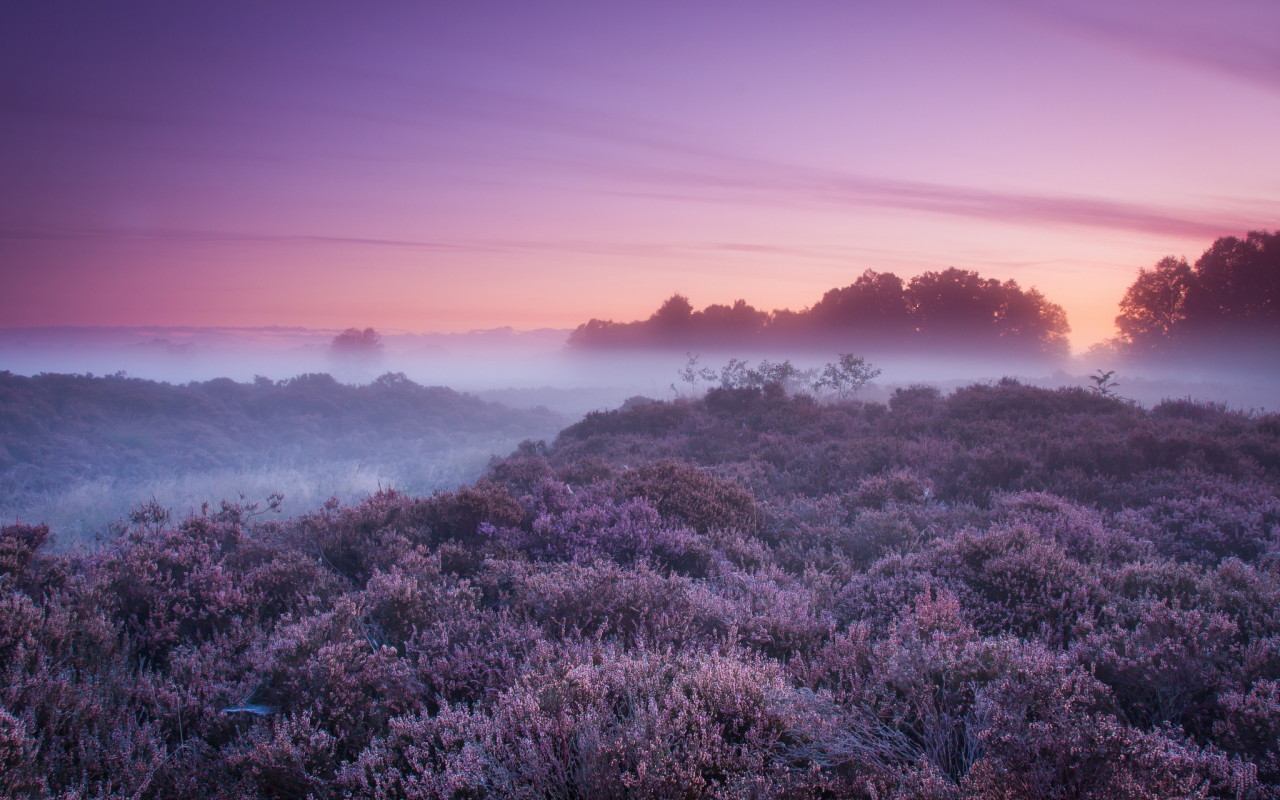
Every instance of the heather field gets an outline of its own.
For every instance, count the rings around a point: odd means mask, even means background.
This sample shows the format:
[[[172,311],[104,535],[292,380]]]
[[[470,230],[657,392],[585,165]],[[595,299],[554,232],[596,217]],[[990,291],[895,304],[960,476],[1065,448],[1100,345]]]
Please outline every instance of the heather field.
[[[621,409],[590,414],[549,443],[527,441],[468,486],[421,496],[385,488],[356,503],[332,501],[290,518],[244,500],[181,514],[145,503],[97,549],[51,550],[42,525],[8,524],[0,541],[0,787],[7,796],[295,798],[1260,798],[1280,796],[1280,418],[1180,400],[1145,408],[1095,391],[1038,389],[1010,380],[941,393],[925,386],[897,391],[887,405],[791,392],[770,381],[667,402],[634,398]]]
[[[909,3],[753,0],[352,3],[348,0],[77,3],[0,1],[0,800],[1280,800],[1280,1],[920,0]]]

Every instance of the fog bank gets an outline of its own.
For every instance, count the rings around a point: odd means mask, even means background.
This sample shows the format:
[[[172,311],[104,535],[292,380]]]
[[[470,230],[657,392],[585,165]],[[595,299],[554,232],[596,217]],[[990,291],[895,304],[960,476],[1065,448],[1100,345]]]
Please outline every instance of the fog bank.
[[[383,350],[363,358],[336,357],[329,345],[339,330],[295,328],[81,328],[0,328],[0,369],[27,376],[47,372],[103,375],[116,373],[177,384],[223,377],[246,383],[260,376],[277,381],[308,373],[328,373],[343,383],[364,384],[387,372],[400,373],[423,386],[445,386],[515,408],[545,407],[571,417],[602,408],[614,408],[633,395],[662,398],[697,389],[683,384],[677,374],[692,354],[683,349],[571,352],[566,347],[569,329],[517,330],[506,328],[448,335],[382,331]],[[1092,385],[1088,375],[1114,369],[1119,394],[1149,406],[1169,397],[1221,402],[1240,409],[1280,409],[1280,375],[1269,369],[1233,364],[1228,357],[1138,367],[1098,354],[1053,362],[1004,355],[924,354],[883,349],[857,353],[866,356],[882,373],[859,394],[865,399],[884,402],[896,387],[925,382],[943,389],[1010,376],[1038,386]],[[829,353],[813,347],[750,352],[728,347],[696,350],[700,366],[719,370],[730,359],[791,361],[801,369],[820,367],[844,349],[832,343]]]

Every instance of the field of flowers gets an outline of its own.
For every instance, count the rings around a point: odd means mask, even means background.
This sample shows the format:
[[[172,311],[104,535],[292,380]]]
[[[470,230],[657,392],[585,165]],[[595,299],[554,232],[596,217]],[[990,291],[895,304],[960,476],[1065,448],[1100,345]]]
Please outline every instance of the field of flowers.
[[[41,525],[8,525],[0,538],[0,788],[8,796],[294,798],[1268,798],[1280,792],[1280,418],[1176,400],[1148,409],[1081,389],[1044,390],[1006,381],[941,394],[925,387],[899,390],[888,404],[822,401],[769,384],[662,403],[634,399],[623,409],[589,415],[550,444],[527,442],[471,486],[418,498],[387,489],[354,506],[333,502],[286,521],[264,506],[226,503],[179,519],[155,504],[139,506],[113,541],[95,551],[53,552]]]

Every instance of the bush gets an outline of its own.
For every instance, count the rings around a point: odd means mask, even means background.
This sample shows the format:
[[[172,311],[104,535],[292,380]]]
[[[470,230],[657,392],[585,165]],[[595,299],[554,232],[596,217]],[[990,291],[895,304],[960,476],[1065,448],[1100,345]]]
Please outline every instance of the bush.
[[[35,526],[19,524],[0,527],[0,574],[18,575],[26,571],[37,551],[50,537],[48,525],[39,525]]]
[[[644,498],[654,506],[662,517],[686,523],[702,534],[714,529],[754,532],[760,528],[762,516],[753,496],[734,482],[717,479],[703,470],[667,460],[626,472],[615,479],[616,491],[627,497]]]
[[[94,551],[48,552],[45,526],[0,527],[0,794],[63,797],[641,797],[772,798],[1275,797],[1280,791],[1280,542],[1272,419],[1166,404],[1157,412],[1071,390],[1051,392],[1004,381],[951,394],[918,387],[896,393],[888,406],[819,402],[766,387],[715,390],[699,401],[635,403],[547,446],[528,441],[473,484],[423,497],[383,489],[350,506],[332,500],[310,514],[269,522],[254,506],[231,502],[177,520],[155,501],[140,507]],[[392,375],[375,389],[389,401],[418,391]],[[315,379],[284,387],[319,403]],[[206,389],[235,396],[235,384]]]

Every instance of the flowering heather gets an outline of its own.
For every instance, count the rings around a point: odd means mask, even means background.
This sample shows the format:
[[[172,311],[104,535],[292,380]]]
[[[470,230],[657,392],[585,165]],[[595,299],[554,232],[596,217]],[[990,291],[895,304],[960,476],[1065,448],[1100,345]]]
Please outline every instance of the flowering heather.
[[[550,445],[528,442],[471,485],[421,498],[386,489],[353,506],[334,502],[285,522],[235,502],[179,519],[149,504],[95,551],[53,552],[43,525],[11,524],[0,529],[0,790],[6,796],[169,798],[1280,798],[1280,428],[1277,419],[1178,402],[1147,411],[1114,398],[1072,389],[1046,391],[1007,381],[942,394],[926,389],[901,390],[888,406],[790,396],[774,387],[714,389],[703,398],[644,404],[586,418]]]

